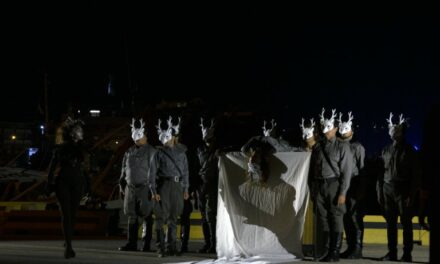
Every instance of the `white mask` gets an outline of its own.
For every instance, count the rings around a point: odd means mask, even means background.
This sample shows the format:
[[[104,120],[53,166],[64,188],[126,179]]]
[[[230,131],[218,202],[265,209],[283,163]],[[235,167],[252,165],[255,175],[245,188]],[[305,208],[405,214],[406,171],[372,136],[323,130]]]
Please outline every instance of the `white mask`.
[[[70,134],[73,140],[74,141],[76,142],[84,139],[83,138],[84,135],[82,127],[80,125],[76,125],[72,130]]]
[[[314,129],[315,123],[313,118],[310,119],[310,125],[309,127],[305,127],[304,124],[304,118],[302,118],[302,124],[301,122],[300,127],[302,130],[302,136],[303,140],[306,140],[313,137],[314,135]]]
[[[214,137],[214,121],[215,120],[211,119],[211,123],[210,127],[205,127],[203,123],[203,118],[201,118],[201,122],[200,125],[202,133],[202,137],[203,141],[208,141]]]
[[[353,119],[352,112],[349,112],[348,114],[349,118],[347,122],[342,122],[342,113],[339,114],[339,132],[342,136],[343,135],[351,131],[352,131],[352,121]]]
[[[179,134],[180,130],[180,123],[181,119],[179,116],[179,121],[177,125],[175,126],[173,126],[172,122],[172,118],[171,115],[167,121],[168,128],[165,130],[164,131],[161,127],[161,119],[158,120],[158,125],[156,126],[159,137],[159,141],[164,145],[173,138],[173,129],[174,131],[174,135],[175,135]]]
[[[70,132],[69,135],[71,136],[72,140],[76,142],[82,140],[83,140],[84,134],[82,127],[83,124],[84,126],[84,122],[82,120],[78,119],[74,120],[70,117],[69,117],[65,120],[64,125],[64,127],[68,129],[69,128],[70,128]]]
[[[145,136],[144,130],[145,124],[142,118],[140,120],[140,128],[136,128],[135,125],[135,121],[136,121],[133,117],[132,119],[132,124],[129,126],[131,126],[132,138],[135,142],[139,140]]]
[[[407,123],[407,119],[405,118],[403,118],[403,114],[402,113],[399,117],[399,123],[394,125],[392,121],[393,115],[391,111],[390,114],[389,119],[386,119],[386,120],[388,123],[389,134],[391,138],[393,138],[397,127],[403,125],[405,124],[403,123]]]
[[[264,121],[263,125],[262,129],[263,127],[263,133],[265,137],[272,136],[274,131],[274,127],[275,128],[277,124],[275,122],[273,118],[271,121],[271,128],[266,128],[267,121],[266,123],[266,121]]]
[[[336,113],[336,109],[334,109],[332,110],[332,114],[331,118],[327,119],[324,118],[325,109],[323,107],[320,117],[320,122],[323,127],[323,133],[326,133],[334,128],[334,119],[336,116],[335,111]]]

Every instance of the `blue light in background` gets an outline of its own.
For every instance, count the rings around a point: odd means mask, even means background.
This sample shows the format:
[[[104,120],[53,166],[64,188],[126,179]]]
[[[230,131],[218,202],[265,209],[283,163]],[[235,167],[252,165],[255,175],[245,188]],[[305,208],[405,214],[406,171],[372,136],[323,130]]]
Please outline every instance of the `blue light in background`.
[[[31,164],[31,157],[37,153],[39,149],[37,148],[28,148],[28,151],[27,162],[30,166]]]
[[[28,151],[28,156],[29,158],[38,152],[39,149],[37,148],[29,148]]]

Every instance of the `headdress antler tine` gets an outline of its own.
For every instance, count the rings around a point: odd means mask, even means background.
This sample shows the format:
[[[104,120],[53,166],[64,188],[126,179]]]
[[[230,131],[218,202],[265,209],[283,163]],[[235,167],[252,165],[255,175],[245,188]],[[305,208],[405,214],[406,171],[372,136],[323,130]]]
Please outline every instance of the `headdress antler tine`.
[[[339,120],[338,120],[341,125],[342,122],[342,117],[343,115],[341,111],[339,114]]]
[[[177,125],[173,126],[174,125],[171,126],[175,131],[178,135],[180,129],[181,117],[178,117],[178,121]]]
[[[200,126],[203,130],[205,128],[203,123],[203,119],[201,116],[200,121]]]
[[[263,128],[262,126],[263,130],[267,131],[265,130],[267,130],[266,127],[267,123],[265,119],[263,123]]]
[[[168,129],[172,128],[172,118],[170,115],[167,121]]]
[[[311,127],[314,127],[315,125],[314,118],[311,118],[310,121],[311,123]]]
[[[324,122],[325,118],[324,116],[325,112],[325,108],[322,108],[322,111],[320,115],[320,121],[323,122]]]
[[[273,118],[271,121],[271,126],[272,126],[271,130],[275,127],[276,127],[277,124]]]
[[[140,129],[144,128],[145,127],[145,123],[141,117],[140,122]]]
[[[354,119],[351,110],[348,114],[349,120],[348,118],[348,122],[350,122]]]
[[[162,123],[161,119],[158,119],[158,125],[155,127],[159,130],[157,131],[162,131],[161,126],[161,121]]]
[[[213,128],[215,123],[213,118],[211,118],[211,124],[210,128]]]
[[[132,118],[132,123],[130,125],[132,133],[135,131],[135,118]]]
[[[300,128],[304,129],[305,128],[304,125],[304,121],[305,121],[303,117],[302,120],[302,121],[300,125]]]
[[[400,114],[399,119],[399,124],[403,124],[405,122],[405,118],[403,118],[403,114]]]
[[[393,126],[393,124],[392,120],[393,116],[392,112],[390,112],[389,119],[386,119],[387,123],[388,121],[389,126]]]
[[[336,116],[336,109],[332,109],[332,115],[330,119],[330,120],[334,120],[334,119]]]

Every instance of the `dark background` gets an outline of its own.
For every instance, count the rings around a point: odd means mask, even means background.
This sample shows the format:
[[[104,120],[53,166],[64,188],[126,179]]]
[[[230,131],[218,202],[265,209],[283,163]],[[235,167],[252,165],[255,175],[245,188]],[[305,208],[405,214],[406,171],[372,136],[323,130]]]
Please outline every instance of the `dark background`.
[[[358,133],[369,149],[378,149],[388,140],[385,121],[390,111],[410,117],[409,141],[419,149],[422,139],[422,130],[425,117],[430,108],[439,101],[440,67],[440,24],[435,14],[402,12],[376,14],[338,13],[305,9],[257,5],[244,7],[232,6],[174,5],[160,6],[90,1],[86,3],[54,3],[21,4],[2,7],[0,63],[1,107],[0,121],[13,121],[44,120],[44,77],[46,73],[50,119],[58,119],[69,107],[86,112],[90,109],[110,106],[118,111],[114,114],[129,117],[136,114],[147,105],[154,105],[164,100],[190,101],[198,98],[217,111],[249,111],[276,118],[282,128],[296,128],[301,118],[317,117],[322,107],[335,108],[342,112],[353,111]],[[108,89],[110,82],[112,89],[110,94]]]

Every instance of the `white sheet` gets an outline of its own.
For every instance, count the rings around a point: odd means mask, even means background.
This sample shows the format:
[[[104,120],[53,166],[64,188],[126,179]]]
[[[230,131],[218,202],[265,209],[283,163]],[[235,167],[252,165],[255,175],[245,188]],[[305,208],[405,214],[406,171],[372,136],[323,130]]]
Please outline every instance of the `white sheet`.
[[[302,152],[287,152],[277,153],[270,157],[270,175],[266,185],[253,184],[246,178],[247,160],[238,152],[233,152],[221,157],[219,161],[219,193],[217,219],[217,251],[219,259],[215,263],[284,263],[303,258],[301,240],[308,197],[307,179],[310,159],[310,153]]]

